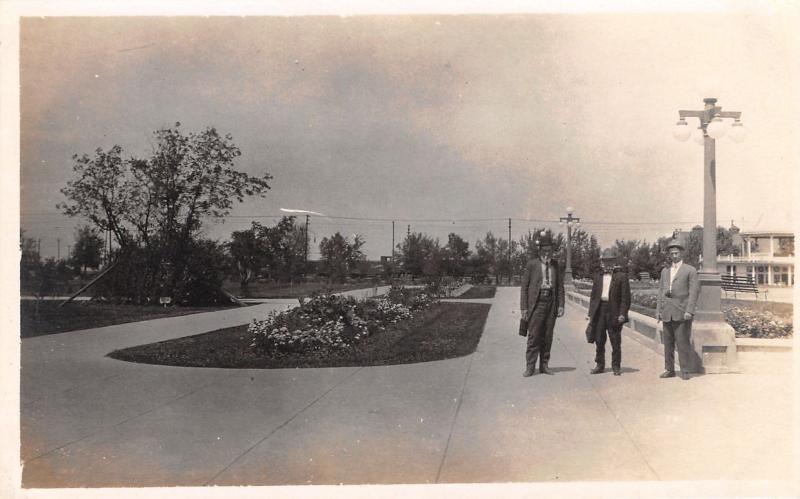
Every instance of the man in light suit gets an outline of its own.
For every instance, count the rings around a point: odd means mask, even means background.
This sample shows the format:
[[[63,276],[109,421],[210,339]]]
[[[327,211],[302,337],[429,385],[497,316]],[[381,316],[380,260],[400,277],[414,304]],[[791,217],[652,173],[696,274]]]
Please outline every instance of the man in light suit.
[[[523,276],[521,286],[521,316],[528,319],[528,327],[526,357],[526,369],[522,375],[526,378],[535,374],[536,363],[540,358],[540,373],[547,374],[552,374],[548,367],[556,317],[561,317],[564,313],[565,296],[563,279],[560,275],[557,263],[552,259],[553,247],[551,238],[542,232],[537,242],[539,250],[539,258],[529,261]]]
[[[684,248],[679,241],[673,239],[667,246],[671,264],[662,270],[660,278],[660,285],[657,306],[657,319],[663,322],[663,330],[665,361],[665,372],[661,374],[661,378],[675,377],[674,362],[674,349],[677,342],[681,379],[685,380],[689,378],[694,351],[691,345],[691,328],[699,293],[699,281],[696,269],[682,261]]]
[[[605,371],[605,347],[607,335],[610,340],[612,348],[612,369],[615,376],[621,375],[621,338],[623,324],[628,321],[628,313],[631,301],[630,285],[627,274],[616,264],[618,260],[618,253],[614,248],[603,250],[601,257],[601,270],[595,274],[591,293],[588,313],[587,317],[593,327],[596,349],[595,368],[591,370],[591,374],[599,374]]]

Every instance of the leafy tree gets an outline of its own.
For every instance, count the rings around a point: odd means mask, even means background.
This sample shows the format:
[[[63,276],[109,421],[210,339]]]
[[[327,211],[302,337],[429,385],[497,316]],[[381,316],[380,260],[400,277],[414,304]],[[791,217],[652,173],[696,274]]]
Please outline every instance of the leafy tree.
[[[154,297],[166,291],[173,294],[186,288],[182,282],[193,277],[187,274],[188,263],[196,256],[191,253],[201,249],[199,237],[203,216],[223,217],[228,214],[234,202],[242,202],[245,196],[266,195],[270,174],[254,177],[234,169],[234,160],[241,154],[229,135],[222,136],[212,127],[197,133],[183,134],[178,122],[174,127],[156,130],[154,150],[149,159],[123,158],[120,146],[114,146],[107,151],[97,149],[93,158],[86,155],[73,157],[75,178],[62,190],[68,201],[58,205],[66,215],[87,217],[99,230],[110,230],[120,249],[118,253],[124,258],[135,259],[141,266],[135,280],[140,289],[117,288],[117,292],[138,297]]]
[[[420,276],[424,274],[426,269],[425,266],[427,260],[434,256],[435,252],[439,250],[439,241],[421,233],[412,233],[407,236],[403,242],[397,245],[399,256],[404,272],[409,273],[415,276]],[[435,270],[429,267],[426,271],[430,272]]]
[[[85,274],[87,268],[98,268],[101,263],[102,252],[104,244],[102,237],[98,233],[96,229],[86,225],[78,227],[75,232],[75,242],[73,247],[71,259],[72,263],[81,274]]]
[[[304,228],[298,226],[294,217],[283,217],[274,227],[264,227],[257,223],[253,224],[257,236],[262,242],[265,253],[265,269],[273,279],[286,281],[290,280],[304,272],[304,260],[307,253],[306,246],[306,237]]]
[[[228,251],[239,278],[241,292],[243,296],[249,296],[249,291],[248,286],[251,281],[265,265],[266,259],[266,254],[265,247],[257,232],[259,225],[254,222],[252,228],[241,231],[234,231],[231,236],[231,240],[226,245]]]
[[[451,232],[448,236],[448,242],[444,248],[444,261],[445,273],[457,276],[462,276],[466,273],[469,258],[471,253],[469,249],[469,243],[460,236]]]
[[[572,266],[574,278],[586,278],[591,276],[599,266],[600,262],[600,249],[595,236],[588,233],[582,229],[576,229],[572,235]]]
[[[351,242],[337,231],[331,238],[324,237],[319,245],[321,255],[323,264],[323,271],[329,275],[329,279],[333,281],[342,282],[345,276],[352,270],[356,268],[361,261],[365,260],[365,256],[361,249],[365,241],[360,235],[355,235],[353,242]]]

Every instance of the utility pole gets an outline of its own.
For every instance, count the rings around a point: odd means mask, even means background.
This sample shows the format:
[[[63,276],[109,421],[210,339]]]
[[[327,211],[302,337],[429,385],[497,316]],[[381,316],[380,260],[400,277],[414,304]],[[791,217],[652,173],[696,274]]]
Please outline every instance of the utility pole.
[[[410,237],[410,223],[407,227],[407,237]]]
[[[508,220],[508,262],[509,276],[508,281],[509,287],[512,283],[512,276],[513,272],[511,263],[512,247],[511,234],[512,222],[510,217]]]
[[[391,261],[392,265],[394,265],[394,261],[395,257],[394,258],[395,252],[395,221],[392,221],[392,236],[391,257]]]
[[[309,239],[308,240],[309,232],[310,215],[306,214],[305,236],[304,259],[304,274],[306,271],[308,259]]]
[[[57,261],[60,261],[60,238],[57,238]]]

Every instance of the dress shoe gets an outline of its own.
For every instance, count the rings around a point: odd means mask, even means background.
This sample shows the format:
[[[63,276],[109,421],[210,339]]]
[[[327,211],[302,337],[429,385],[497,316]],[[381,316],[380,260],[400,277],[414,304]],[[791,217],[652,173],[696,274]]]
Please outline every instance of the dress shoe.
[[[675,376],[675,372],[673,371],[664,371],[660,376],[660,378],[670,378]]]
[[[535,369],[528,368],[530,369],[526,369],[523,374],[523,377],[529,377],[534,375],[535,373]]]
[[[599,374],[604,372],[605,368],[604,366],[598,365],[590,371],[590,374]]]
[[[543,374],[552,375],[553,373],[548,367],[546,363],[543,363],[540,367],[540,368],[539,372]]]
[[[613,374],[616,376],[620,376],[621,374],[621,369],[618,367],[614,367],[613,370]]]
[[[681,370],[680,377],[683,380],[689,380],[690,378],[690,376],[688,372],[682,371]]]

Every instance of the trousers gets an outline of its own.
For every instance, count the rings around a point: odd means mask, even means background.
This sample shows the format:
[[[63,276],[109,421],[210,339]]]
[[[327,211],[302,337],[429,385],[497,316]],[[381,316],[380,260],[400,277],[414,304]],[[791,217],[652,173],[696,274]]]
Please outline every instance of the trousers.
[[[605,366],[605,347],[607,338],[610,339],[612,350],[612,367],[619,368],[621,365],[621,334],[622,325],[615,325],[615,318],[611,317],[609,303],[601,301],[597,315],[597,321],[595,325],[595,338],[596,352],[595,361],[598,366]]]
[[[552,292],[546,295],[540,294],[529,321],[528,330],[526,354],[526,363],[527,367],[532,369],[536,366],[537,359],[541,359],[541,364],[547,364],[549,361],[556,315],[555,301]]]
[[[690,372],[692,369],[692,361],[693,349],[691,345],[691,328],[692,320],[687,321],[669,321],[663,323],[663,333],[665,366],[665,370],[670,372],[674,371],[674,351],[677,343],[679,363],[681,372]]]

